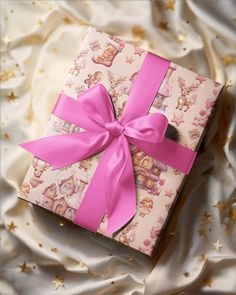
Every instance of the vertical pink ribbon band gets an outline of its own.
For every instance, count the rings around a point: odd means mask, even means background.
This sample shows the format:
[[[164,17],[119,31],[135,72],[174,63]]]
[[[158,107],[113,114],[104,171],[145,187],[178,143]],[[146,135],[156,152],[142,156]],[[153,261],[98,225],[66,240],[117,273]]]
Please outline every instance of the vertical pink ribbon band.
[[[129,145],[133,145],[154,158],[186,174],[190,171],[196,152],[164,137],[168,124],[167,118],[162,113],[147,114],[152,104],[154,98],[167,72],[170,62],[152,54],[147,53],[130,93],[124,110],[120,119],[116,119],[112,102],[108,93],[104,86],[100,84],[84,92],[75,100],[63,94],[60,95],[54,109],[53,114],[86,130],[78,133],[53,135],[21,144],[21,146],[39,158],[52,165],[54,169],[60,168],[78,162],[102,151],[103,153],[97,167],[74,218],[73,222],[94,232],[98,231],[103,215],[108,214],[108,225],[105,233],[110,235],[126,224],[136,214],[136,196],[135,181]]]

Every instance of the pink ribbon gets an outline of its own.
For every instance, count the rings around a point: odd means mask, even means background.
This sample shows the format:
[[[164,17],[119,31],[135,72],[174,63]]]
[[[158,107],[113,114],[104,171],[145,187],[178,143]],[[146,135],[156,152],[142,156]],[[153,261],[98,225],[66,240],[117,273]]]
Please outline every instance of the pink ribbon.
[[[53,114],[86,130],[78,133],[53,135],[36,140],[21,144],[21,146],[42,160],[51,164],[55,170],[56,169],[78,162],[100,152],[104,151],[91,181],[74,218],[73,222],[87,229],[96,232],[105,213],[108,213],[108,225],[105,233],[109,235],[121,228],[136,214],[136,197],[135,182],[129,145],[132,144],[154,158],[166,164],[187,174],[192,166],[196,153],[191,150],[164,137],[168,124],[166,116],[160,113],[146,115],[149,110],[155,95],[159,88],[169,66],[170,62],[152,54],[147,53],[134,84],[120,120],[116,120],[112,102],[107,91],[104,86],[100,84],[83,92],[76,101],[64,94],[60,95],[54,109]]]

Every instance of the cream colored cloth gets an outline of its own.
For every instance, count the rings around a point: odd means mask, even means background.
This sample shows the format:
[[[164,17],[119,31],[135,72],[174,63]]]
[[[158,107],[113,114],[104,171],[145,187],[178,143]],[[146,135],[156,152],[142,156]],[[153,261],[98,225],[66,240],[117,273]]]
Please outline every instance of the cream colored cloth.
[[[1,1],[1,136],[2,142],[1,221],[1,257],[2,278],[0,289],[2,294],[46,295],[51,294],[115,294],[130,295],[189,294],[193,295],[206,294],[236,294],[236,122],[235,99],[236,81],[235,54],[236,8],[235,1],[226,0],[184,1],[150,1]],[[66,222],[42,209],[17,199],[17,192],[31,159],[30,155],[18,147],[18,143],[41,136],[46,125],[52,108],[65,80],[73,58],[78,52],[81,40],[89,24],[169,59],[227,85],[220,98],[216,114],[206,135],[203,146],[191,172],[155,256],[151,259],[140,253]]]

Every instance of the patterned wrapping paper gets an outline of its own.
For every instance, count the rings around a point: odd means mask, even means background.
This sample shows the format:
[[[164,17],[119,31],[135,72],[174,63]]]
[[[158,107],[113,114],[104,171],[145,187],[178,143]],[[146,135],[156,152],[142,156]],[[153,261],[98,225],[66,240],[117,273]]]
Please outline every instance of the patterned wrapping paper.
[[[100,83],[106,87],[113,101],[117,117],[119,118],[123,110],[133,83],[145,57],[146,51],[93,28],[89,28],[71,68],[63,90],[65,94],[75,99],[86,89]],[[137,194],[137,211],[133,219],[122,229],[114,235],[113,239],[151,256],[154,247],[165,225],[171,209],[177,199],[178,193],[185,178],[184,174],[154,159],[133,147],[131,147],[132,158],[136,180]],[[178,142],[194,150],[199,146],[204,130],[218,95],[222,88],[222,85],[171,62],[166,75],[150,109],[150,113],[161,111],[165,113],[171,125],[175,127],[178,133]],[[101,153],[87,159],[63,168],[54,170],[46,163],[34,157],[27,172],[19,192],[19,197],[45,208],[72,221],[78,207],[79,207],[89,183],[97,166]],[[83,131],[81,128],[51,115],[44,135],[76,132]],[[107,219],[105,215],[98,231],[105,236],[105,231]]]

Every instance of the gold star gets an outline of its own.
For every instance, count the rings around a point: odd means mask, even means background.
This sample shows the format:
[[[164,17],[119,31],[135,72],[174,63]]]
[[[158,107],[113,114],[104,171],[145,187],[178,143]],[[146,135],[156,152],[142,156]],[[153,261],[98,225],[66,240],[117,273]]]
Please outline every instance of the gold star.
[[[2,136],[2,139],[6,141],[8,141],[10,139],[10,135],[8,133],[4,133]]]
[[[233,222],[236,221],[236,209],[233,209],[229,211],[229,217]]]
[[[14,92],[12,92],[8,95],[6,95],[6,100],[7,98],[8,102],[15,101],[17,97],[18,96],[14,95]]]
[[[161,21],[160,21],[158,25],[158,26],[161,30],[168,31],[169,30],[168,23],[169,22]]]
[[[232,81],[230,80],[226,80],[224,85],[226,89],[227,88],[232,86]]]
[[[223,64],[226,66],[228,66],[228,65],[236,63],[236,60],[234,56],[232,55],[226,55],[222,57]]]
[[[65,223],[61,221],[60,223],[59,221],[59,226],[62,227],[63,227]]]
[[[51,251],[55,253],[58,253],[58,249],[56,248],[51,248]]]
[[[227,235],[230,235],[232,230],[230,226],[225,224],[224,226],[224,230]]]
[[[14,224],[13,220],[11,223],[7,225],[7,230],[9,230],[11,232],[15,232],[15,229],[18,227]]]
[[[199,231],[198,229],[199,237],[203,236],[204,238],[206,235],[206,230],[203,228],[202,227]]]
[[[8,35],[4,36],[6,37],[1,38],[2,41],[5,46],[9,46],[8,45],[11,41]]]
[[[145,33],[144,29],[140,26],[137,25],[137,26],[132,27],[132,32],[133,36],[138,38],[143,39],[145,37]]]
[[[32,107],[30,107],[29,111],[27,113],[24,117],[26,121],[28,121],[30,124],[34,119],[34,115],[32,109]]]
[[[40,68],[39,70],[40,74],[44,74],[45,73],[45,69],[44,68]]]
[[[173,0],[166,0],[164,5],[164,9],[176,10],[175,9],[175,1]]]
[[[212,221],[211,218],[212,220],[212,216],[209,214],[208,213],[206,210],[202,215],[201,218],[201,222],[203,223],[207,223]]]
[[[181,33],[181,31],[177,37],[177,40],[180,42],[185,42],[186,41],[187,33]]]
[[[38,26],[40,27],[45,23],[41,20],[37,21]]]
[[[54,48],[52,49],[54,53],[58,53],[58,49],[56,48]]]
[[[71,24],[72,22],[70,18],[66,16],[62,19],[65,24]]]
[[[190,276],[190,273],[186,271],[182,274],[186,277],[186,278]]]
[[[38,245],[41,249],[43,246],[41,243],[38,243]]]
[[[26,273],[30,271],[31,269],[31,267],[27,266],[26,262],[22,263],[24,264],[19,264],[18,266],[20,269],[20,271]]]
[[[211,287],[212,287],[212,285],[214,281],[209,277],[203,280],[204,285]]]
[[[212,243],[213,247],[219,252],[220,248],[224,247],[223,246],[222,243],[221,245],[219,240],[218,240],[214,243]]]
[[[202,254],[201,253],[199,260],[201,262],[205,262],[208,258],[206,255]]]
[[[223,201],[219,201],[214,205],[212,206],[217,208],[218,208],[218,209],[220,212],[224,210],[226,206],[226,203]]]
[[[56,275],[54,280],[51,282],[55,285],[55,289],[57,289],[61,286],[65,287],[64,286],[64,278],[62,276],[58,275]]]
[[[11,70],[6,70],[0,73],[0,81],[6,81],[13,77],[15,77],[15,72]]]
[[[87,21],[83,19],[78,19],[77,21],[79,25],[84,26],[85,26],[89,25]]]

